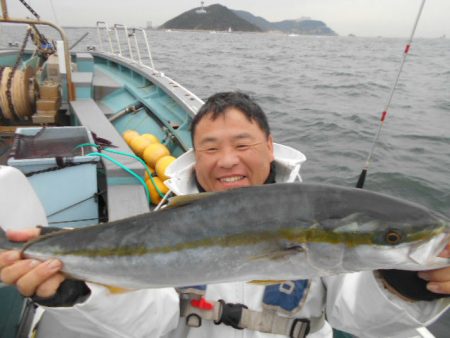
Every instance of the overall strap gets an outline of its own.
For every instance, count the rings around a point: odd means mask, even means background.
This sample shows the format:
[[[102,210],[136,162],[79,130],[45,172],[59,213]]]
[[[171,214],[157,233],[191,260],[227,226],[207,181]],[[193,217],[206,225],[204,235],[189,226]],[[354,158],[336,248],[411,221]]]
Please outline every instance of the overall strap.
[[[185,294],[180,296],[180,316],[186,318],[186,324],[191,327],[197,327],[201,326],[203,320],[212,320],[216,325],[223,324],[230,326],[236,329],[247,329],[261,332],[285,335],[292,338],[302,338],[321,329],[325,321],[324,316],[308,318],[292,318],[280,316],[276,311],[265,310],[263,311],[256,311],[248,309],[245,305],[228,303],[222,300],[214,302],[209,302],[202,298],[197,297],[193,298]]]

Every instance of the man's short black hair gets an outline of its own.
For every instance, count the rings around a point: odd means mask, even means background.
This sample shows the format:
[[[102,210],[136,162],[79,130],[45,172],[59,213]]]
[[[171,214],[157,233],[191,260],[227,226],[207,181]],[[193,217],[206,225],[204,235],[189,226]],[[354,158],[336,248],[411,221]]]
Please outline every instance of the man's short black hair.
[[[192,144],[194,144],[194,138],[197,125],[207,115],[211,114],[211,119],[214,120],[220,116],[224,116],[227,111],[231,108],[234,108],[242,112],[247,118],[251,122],[255,121],[268,138],[270,134],[270,128],[265,114],[259,105],[248,96],[248,95],[241,92],[221,92],[210,96],[200,109],[193,119],[191,125],[191,136]]]

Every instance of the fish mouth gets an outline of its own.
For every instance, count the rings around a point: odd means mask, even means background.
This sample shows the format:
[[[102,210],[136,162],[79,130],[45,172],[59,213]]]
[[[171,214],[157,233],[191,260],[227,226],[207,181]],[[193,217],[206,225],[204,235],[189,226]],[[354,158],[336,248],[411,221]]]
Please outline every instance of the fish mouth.
[[[450,238],[450,234],[446,233],[447,232],[443,232],[433,237],[429,240],[425,242],[419,242],[410,249],[410,253],[409,255],[412,260],[420,264],[425,265],[428,263],[425,259],[430,256],[439,259],[446,260],[443,258],[438,258],[438,255],[442,252],[449,242]]]

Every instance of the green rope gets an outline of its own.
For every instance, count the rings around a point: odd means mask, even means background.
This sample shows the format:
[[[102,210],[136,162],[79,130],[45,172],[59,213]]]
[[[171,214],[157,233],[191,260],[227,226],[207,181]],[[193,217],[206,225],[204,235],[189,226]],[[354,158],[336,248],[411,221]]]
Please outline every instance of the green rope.
[[[103,149],[106,151],[120,155],[127,156],[135,159],[139,161],[144,167],[153,185],[160,196],[162,198],[165,196],[160,190],[157,186],[153,179],[152,173],[151,173],[149,168],[145,162],[139,157],[133,154],[126,153],[115,150],[108,148]]]
[[[148,188],[143,179],[137,174],[132,170],[128,168],[118,161],[105,154],[98,152],[93,152],[86,155],[87,156],[91,156],[91,157],[95,156],[99,156],[105,158],[118,166],[133,176],[144,186],[149,203],[151,202],[150,193]]]
[[[149,177],[152,184],[161,198],[164,198],[165,195],[161,191],[156,184],[151,173],[149,168],[145,162],[139,157],[134,154],[131,154],[119,151],[109,148],[105,148],[102,150],[109,152],[124,156],[130,157],[140,162],[144,167]],[[100,146],[96,144],[88,143],[85,143],[78,145],[73,149],[76,149],[82,147],[90,146],[98,149]],[[146,189],[148,189],[147,185],[144,183]],[[121,167],[123,166],[122,164]]]

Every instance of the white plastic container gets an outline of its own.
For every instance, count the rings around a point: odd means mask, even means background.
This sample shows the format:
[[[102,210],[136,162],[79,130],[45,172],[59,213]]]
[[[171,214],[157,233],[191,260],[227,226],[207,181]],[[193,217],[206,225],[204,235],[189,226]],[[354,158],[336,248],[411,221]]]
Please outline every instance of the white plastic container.
[[[29,228],[37,226],[47,226],[47,220],[45,211],[30,183],[20,170],[7,166],[0,166],[0,225],[4,230],[9,229],[20,229]]]

